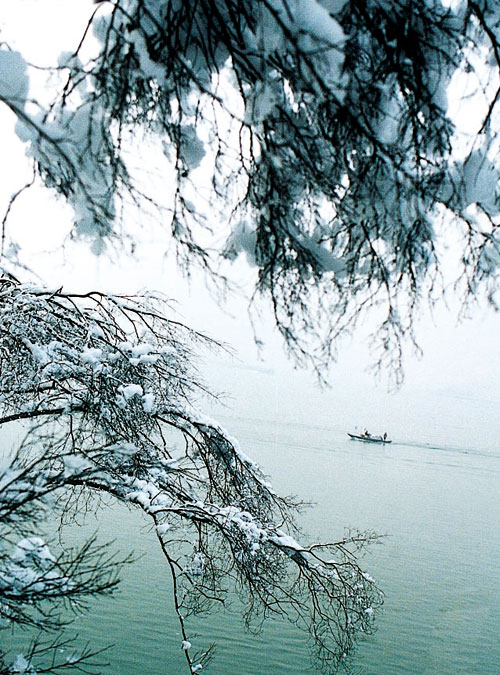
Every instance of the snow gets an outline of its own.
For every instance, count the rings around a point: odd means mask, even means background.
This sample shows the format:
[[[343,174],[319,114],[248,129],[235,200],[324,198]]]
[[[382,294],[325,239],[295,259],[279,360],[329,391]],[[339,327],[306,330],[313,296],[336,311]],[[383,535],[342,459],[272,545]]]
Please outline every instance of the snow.
[[[143,404],[143,408],[146,413],[150,413],[154,411],[155,395],[152,393],[147,393],[142,396]]]
[[[267,80],[263,82],[258,80],[248,99],[247,108],[245,114],[245,120],[252,124],[257,124],[263,121],[270,116],[279,100],[279,85],[274,87],[272,82]]]
[[[101,327],[96,324],[95,324],[91,326],[89,331],[89,335],[92,336],[99,338],[104,338],[105,334]]]
[[[192,125],[184,125],[181,129],[181,152],[182,158],[187,169],[190,171],[197,168],[201,163],[205,155],[205,149],[204,144],[198,137],[195,127]]]
[[[475,203],[479,204],[485,208],[491,213],[499,213],[497,191],[499,179],[498,174],[498,168],[485,155],[484,150],[480,149],[471,153],[464,164],[463,169],[464,198],[466,203],[470,205]]]
[[[238,440],[231,435],[214,420],[208,416],[191,407],[189,416],[192,422],[205,427],[209,430],[213,431],[219,438],[224,440],[231,449],[235,456],[245,465],[254,469],[258,469],[258,465],[248,456],[242,451]],[[270,488],[270,486],[262,480],[262,484]]]
[[[154,353],[156,349],[155,345],[148,342],[141,342],[135,345],[128,341],[124,341],[117,345],[120,349],[130,354],[129,360],[130,364],[136,366],[140,364],[154,364],[160,359],[160,354]]]
[[[141,364],[151,364],[151,365],[155,364],[158,360],[160,358],[158,354],[145,354],[137,358],[133,357],[129,359],[130,364],[135,366]]]
[[[250,225],[246,220],[241,220],[234,228],[226,243],[224,253],[226,258],[233,260],[241,253],[245,253],[249,264],[256,265],[255,252],[256,248],[257,234],[255,228]]]
[[[40,345],[34,344],[26,340],[26,344],[29,348],[32,353],[33,357],[42,365],[47,364],[50,360],[48,352],[48,347],[45,345]]]
[[[152,60],[149,55],[144,35],[140,30],[136,29],[131,31],[130,30],[128,36],[131,43],[133,44],[134,50],[139,60],[139,66],[142,76],[146,79],[155,79],[161,87],[165,83],[166,71],[165,66]]]
[[[279,13],[280,19],[286,27],[295,37],[298,48],[305,54],[314,59],[317,72],[321,73],[323,81],[340,102],[344,99],[346,82],[342,74],[342,68],[344,60],[343,48],[346,38],[342,28],[326,7],[316,0],[305,2],[301,0],[272,0],[270,4]],[[321,89],[316,86],[316,93],[322,95]],[[337,3],[338,8],[344,3]],[[312,77],[310,83],[315,84]]]
[[[122,394],[125,400],[127,401],[136,396],[142,397],[144,393],[141,385],[137,384],[131,384],[120,385],[117,390]]]
[[[10,594],[25,597],[42,593],[47,597],[53,594],[60,594],[62,590],[71,587],[71,580],[58,574],[54,569],[56,560],[42,538],[34,536],[21,539],[15,547],[10,556],[4,562],[3,567],[0,567],[0,591],[7,588]]]
[[[381,95],[379,106],[380,111],[378,127],[374,130],[379,141],[384,144],[391,145],[398,141],[400,124],[404,111],[404,103],[398,87],[395,78],[388,78],[384,85],[380,85]]]
[[[19,119],[16,125],[16,132],[19,138],[27,144],[26,154],[39,162],[41,169],[45,169],[51,177],[56,171],[58,180],[49,177],[48,186],[57,189],[58,182],[71,185],[71,190],[65,189],[63,193],[75,213],[75,232],[81,236],[100,239],[111,230],[114,218],[114,177],[112,164],[106,160],[108,128],[110,123],[106,111],[91,97],[74,109],[64,107],[57,111],[57,117],[53,118],[47,116],[44,110],[34,114],[26,114],[23,120]]]
[[[64,464],[64,475],[68,477],[82,473],[88,469],[92,468],[94,464],[81,455],[75,454],[73,455],[68,455],[63,458]]]
[[[10,557],[14,561],[18,563],[27,564],[33,561],[39,564],[43,567],[47,567],[51,563],[56,560],[42,538],[34,536],[36,537],[24,538],[19,541]]]
[[[10,672],[17,673],[25,673],[31,675],[36,675],[36,671],[30,662],[25,658],[23,654],[18,654],[16,658],[12,663],[10,667]]]
[[[275,544],[282,548],[288,549],[292,551],[304,551],[303,547],[299,545],[297,541],[292,537],[278,530],[277,532],[269,537],[270,541]]]
[[[191,575],[196,576],[202,576],[203,574],[205,563],[204,555],[200,552],[193,553],[193,555],[187,567],[187,569]]]
[[[215,518],[224,525],[230,524],[235,525],[245,536],[250,545],[267,540],[268,536],[268,532],[261,524],[251,513],[242,510],[235,506],[228,506],[215,509],[211,509]],[[255,553],[255,548],[253,552]]]
[[[81,355],[81,360],[85,363],[91,364],[92,365],[96,365],[100,364],[103,354],[102,349],[96,348],[85,348]]]
[[[168,509],[172,506],[172,501],[170,497],[161,491],[159,487],[153,482],[142,479],[135,478],[131,482],[125,495],[128,500],[137,503],[148,513],[156,513],[163,510]]]
[[[123,351],[130,351],[132,350],[134,346],[131,342],[127,341],[117,342],[117,348]]]
[[[111,452],[127,457],[132,455],[138,452],[139,448],[132,443],[122,441],[122,442],[109,446],[108,449]]]
[[[297,0],[293,5],[294,22],[298,25],[298,30],[309,33],[317,39],[333,46],[340,47],[345,41],[346,37],[339,23],[333,17],[327,9],[318,2],[314,0],[309,0],[307,3],[302,0]]]
[[[311,253],[322,272],[334,272],[337,277],[345,274],[346,268],[345,260],[335,255],[319,242],[314,236],[310,236],[305,233],[297,232],[296,236],[301,246],[306,249]],[[321,236],[321,232],[316,233]]]
[[[81,66],[81,62],[77,55],[72,51],[64,51],[59,54],[58,60],[58,65],[61,67],[65,67],[70,68],[76,65]]]
[[[45,490],[46,481],[50,476],[50,471],[41,471],[37,474],[35,482],[32,476],[26,474],[24,468],[18,468],[17,464],[16,467],[8,466],[0,471],[0,518],[5,522],[16,519],[16,505],[24,504],[33,494],[39,493],[39,500],[46,503],[50,500]]]
[[[24,59],[20,53],[16,51],[10,51],[6,49],[0,49],[0,97],[11,102],[24,105],[28,94],[29,84],[29,80],[26,71],[27,65]]]
[[[129,346],[127,347],[130,351],[133,357],[137,358],[138,357],[149,354],[150,352],[154,350],[154,345],[148,342],[143,342],[136,345],[132,345],[129,343],[122,343]]]

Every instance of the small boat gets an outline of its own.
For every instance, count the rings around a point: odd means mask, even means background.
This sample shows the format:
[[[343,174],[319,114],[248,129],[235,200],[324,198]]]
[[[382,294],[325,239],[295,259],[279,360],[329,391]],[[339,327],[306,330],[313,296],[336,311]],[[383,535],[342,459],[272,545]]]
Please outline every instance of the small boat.
[[[374,436],[368,433],[361,434],[356,434],[348,433],[348,435],[352,440],[356,440],[366,442],[388,444],[393,442],[390,440],[385,436]]]

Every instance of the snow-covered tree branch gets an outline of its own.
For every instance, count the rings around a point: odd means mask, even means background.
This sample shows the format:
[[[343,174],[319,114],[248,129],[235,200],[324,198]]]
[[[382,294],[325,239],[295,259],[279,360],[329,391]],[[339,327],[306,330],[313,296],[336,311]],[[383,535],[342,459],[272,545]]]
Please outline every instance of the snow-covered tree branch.
[[[225,601],[233,583],[244,591],[247,623],[273,614],[288,618],[310,632],[321,666],[331,670],[349,654],[356,631],[370,631],[381,597],[373,582],[359,567],[351,549],[371,539],[362,535],[329,544],[299,543],[293,517],[297,504],[276,494],[258,468],[225,431],[195,408],[197,392],[203,391],[191,366],[193,346],[211,342],[167,317],[168,307],[161,298],[66,294],[61,290],[48,291],[2,278],[0,293],[0,349],[2,354],[0,426],[23,422],[27,434],[15,458],[3,466],[0,476],[0,523],[3,544],[0,553],[0,616],[12,624],[35,626],[44,630],[59,628],[62,620],[54,612],[59,600],[69,605],[90,595],[109,592],[116,586],[118,561],[90,542],[80,551],[55,555],[33,528],[45,510],[53,507],[70,519],[98,495],[107,494],[142,511],[151,520],[172,576],[175,602],[185,644],[189,642],[189,615]],[[190,672],[197,672],[198,662],[184,649]]]
[[[271,299],[277,324],[293,357],[319,369],[336,354],[338,338],[374,308],[380,325],[374,340],[376,359],[398,370],[404,338],[413,339],[413,320],[422,300],[441,292],[442,243],[451,240],[463,251],[456,281],[465,300],[484,295],[494,304],[498,259],[497,140],[500,49],[496,18],[499,8],[495,1],[482,2],[429,0],[422,2],[283,0],[202,0],[196,3],[167,0],[112,0],[98,3],[79,45],[59,59],[60,92],[48,109],[35,110],[28,98],[27,67],[19,54],[1,50],[0,72],[15,73],[14,83],[0,85],[0,98],[19,116],[18,133],[25,140],[43,182],[64,196],[75,210],[75,231],[93,237],[95,250],[117,230],[118,201],[156,205],[158,196],[141,191],[130,166],[130,133],[156,139],[170,160],[174,181],[163,218],[185,264],[198,260],[213,270],[219,256],[234,259],[243,252],[259,270],[255,293]],[[464,134],[457,120],[456,103],[461,97],[475,123]],[[203,228],[218,232],[218,249],[210,252]],[[211,196],[201,195],[200,182],[211,187]],[[220,234],[227,236],[226,246],[220,247]]]

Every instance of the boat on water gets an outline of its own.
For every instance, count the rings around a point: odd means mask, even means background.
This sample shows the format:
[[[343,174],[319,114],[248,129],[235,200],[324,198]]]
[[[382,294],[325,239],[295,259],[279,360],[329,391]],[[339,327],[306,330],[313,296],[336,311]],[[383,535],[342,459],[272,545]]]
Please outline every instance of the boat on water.
[[[376,436],[372,435],[367,432],[360,434],[353,434],[348,432],[348,436],[353,440],[356,440],[366,442],[387,444],[392,443],[392,440],[388,439],[386,434],[383,436]]]

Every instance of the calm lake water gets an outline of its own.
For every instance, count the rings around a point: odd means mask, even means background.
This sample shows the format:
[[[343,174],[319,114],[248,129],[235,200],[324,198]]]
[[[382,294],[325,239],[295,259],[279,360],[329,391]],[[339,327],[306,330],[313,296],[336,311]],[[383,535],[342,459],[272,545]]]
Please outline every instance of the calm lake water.
[[[285,386],[264,373],[246,373],[246,394],[217,413],[225,427],[240,440],[244,450],[261,464],[277,490],[317,502],[302,519],[308,531],[326,540],[342,536],[346,525],[387,535],[382,544],[372,547],[362,564],[378,582],[386,597],[376,634],[361,641],[354,661],[357,674],[381,675],[406,673],[484,675],[500,672],[500,526],[500,437],[489,423],[497,418],[497,402],[442,394],[414,394],[390,398],[365,391],[318,392],[314,388]],[[103,538],[115,538],[118,548],[133,548],[145,557],[125,570],[121,593],[115,598],[92,604],[90,613],[78,619],[73,627],[95,647],[114,644],[107,657],[112,664],[104,670],[114,675],[183,674],[184,670],[179,632],[173,616],[167,570],[152,537],[137,515],[119,507],[88,521],[86,531],[99,530]],[[294,675],[314,671],[309,662],[305,637],[285,623],[269,623],[261,635],[248,635],[242,628],[237,611],[214,614],[197,622],[191,642],[202,649],[213,640],[219,646],[210,672],[219,675]],[[346,434],[356,419],[361,424],[374,425],[373,432],[388,431],[394,442],[383,447],[350,441]],[[15,639],[11,645],[15,654],[21,642]]]

